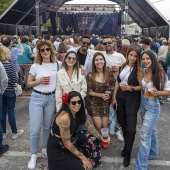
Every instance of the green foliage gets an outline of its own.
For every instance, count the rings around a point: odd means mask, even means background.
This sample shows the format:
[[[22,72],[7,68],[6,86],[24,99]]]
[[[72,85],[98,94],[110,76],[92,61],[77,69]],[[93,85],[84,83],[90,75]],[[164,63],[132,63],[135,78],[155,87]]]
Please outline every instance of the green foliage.
[[[49,27],[51,24],[50,19],[49,18],[46,22],[47,23],[45,23],[41,26],[42,30],[43,31],[48,29],[48,25]]]
[[[16,0],[0,0],[0,17],[6,9]]]

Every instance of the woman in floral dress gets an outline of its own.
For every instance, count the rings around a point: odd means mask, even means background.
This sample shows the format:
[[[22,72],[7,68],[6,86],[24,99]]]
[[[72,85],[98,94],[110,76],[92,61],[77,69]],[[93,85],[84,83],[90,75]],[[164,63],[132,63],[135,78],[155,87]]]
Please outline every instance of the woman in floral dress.
[[[115,80],[113,76],[113,73],[111,69],[106,67],[106,62],[105,58],[103,54],[99,52],[98,52],[94,54],[94,55],[92,63],[92,71],[88,74],[87,79],[87,93],[88,95],[86,99],[86,105],[88,113],[91,116],[94,123],[95,128],[100,132],[101,128],[106,128],[108,127],[109,115],[109,110],[111,91],[113,85],[114,87]]]

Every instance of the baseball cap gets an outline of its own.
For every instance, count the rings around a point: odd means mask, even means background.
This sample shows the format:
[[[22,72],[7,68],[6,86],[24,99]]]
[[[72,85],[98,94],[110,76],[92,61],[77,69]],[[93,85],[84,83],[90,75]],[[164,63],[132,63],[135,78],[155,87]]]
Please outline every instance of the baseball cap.
[[[140,42],[146,45],[151,45],[151,40],[149,39],[145,39]]]

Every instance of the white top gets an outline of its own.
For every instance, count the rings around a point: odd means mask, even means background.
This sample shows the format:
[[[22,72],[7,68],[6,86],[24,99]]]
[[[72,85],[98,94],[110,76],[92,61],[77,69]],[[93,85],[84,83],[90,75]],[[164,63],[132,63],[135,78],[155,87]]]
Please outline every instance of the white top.
[[[71,80],[70,79],[65,69],[66,68],[62,68],[58,73],[58,77],[56,89],[55,95],[56,99],[56,104],[57,112],[61,107],[62,103],[61,98],[64,93],[68,93],[72,91],[76,91],[80,92],[80,93],[83,99],[86,95],[87,91],[87,87],[86,80],[84,76],[84,75],[81,74],[81,69],[79,69],[79,77],[77,81],[77,72],[75,71],[73,72]]]
[[[56,62],[54,63],[42,63],[42,65],[35,63],[31,66],[29,73],[33,75],[34,77],[35,75],[35,80],[37,80],[46,75],[49,75],[50,77],[50,81],[49,85],[41,84],[40,84],[35,87],[32,87],[36,90],[42,92],[51,92],[55,90],[56,86],[57,76],[57,72],[59,69],[57,68],[57,64]],[[60,63],[59,66],[60,68]]]
[[[166,55],[168,51],[168,46],[167,45],[163,45],[159,48],[158,57],[162,58],[162,60],[165,60],[166,59]]]
[[[58,49],[60,42],[56,41],[55,40],[54,45],[57,52],[58,50]]]
[[[33,47],[33,56],[36,57],[37,57],[37,53],[38,53],[36,46],[34,49]]]
[[[149,81],[151,82],[147,83],[144,81],[144,77],[142,80],[142,89],[148,88],[148,89],[153,87],[153,82]],[[168,80],[168,76],[167,79],[165,83],[164,89],[162,90],[170,91],[170,81]]]
[[[106,62],[106,66],[111,68],[113,66],[119,66],[119,67],[126,61],[125,57],[121,54],[115,51],[114,52],[113,54],[107,54],[106,51],[99,51],[88,49],[88,51],[90,51],[93,55],[97,52],[99,52],[103,53],[104,57],[105,55]],[[118,71],[117,73],[113,73],[115,79],[117,79]]]
[[[129,67],[131,66],[126,65],[121,72],[119,76],[122,82],[123,81],[128,82],[128,80],[129,76],[133,69],[134,68]]]

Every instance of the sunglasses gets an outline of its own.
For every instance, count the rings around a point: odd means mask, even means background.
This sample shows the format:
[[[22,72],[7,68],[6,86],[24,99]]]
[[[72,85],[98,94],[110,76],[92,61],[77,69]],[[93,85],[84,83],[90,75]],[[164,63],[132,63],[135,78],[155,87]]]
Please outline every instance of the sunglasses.
[[[81,100],[77,100],[79,101],[72,101],[71,103],[72,105],[81,104]]]
[[[69,61],[73,60],[71,61],[76,61],[76,59],[77,58],[73,57],[68,56],[67,58]]]
[[[112,42],[104,42],[103,45],[112,44]]]
[[[45,49],[40,49],[40,53],[41,51],[42,53],[46,51],[48,52],[52,49],[51,48],[47,48]]]
[[[90,43],[88,42],[82,42],[83,45],[87,44],[89,47]]]

